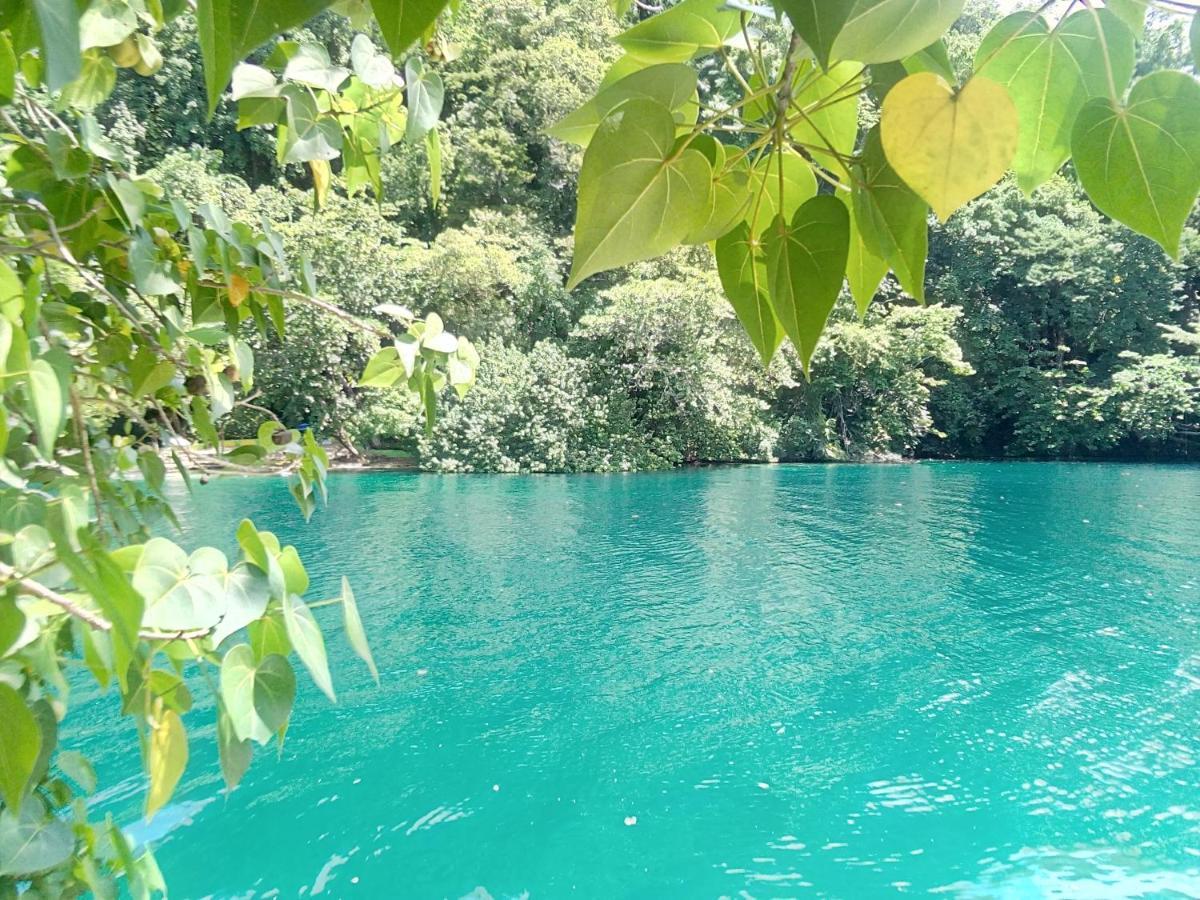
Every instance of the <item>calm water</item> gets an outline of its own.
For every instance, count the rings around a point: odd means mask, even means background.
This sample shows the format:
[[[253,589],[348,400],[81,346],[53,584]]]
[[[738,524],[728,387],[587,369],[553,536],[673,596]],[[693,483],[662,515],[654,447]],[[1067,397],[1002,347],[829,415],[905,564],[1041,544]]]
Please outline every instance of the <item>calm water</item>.
[[[189,715],[193,762],[174,804],[134,833],[153,838],[176,897],[683,897],[823,895],[856,898],[936,892],[960,897],[1200,897],[1200,469],[1095,465],[926,464],[891,467],[744,467],[641,476],[451,477],[382,474],[335,476],[330,506],[304,528],[277,479],[222,481],[199,490],[185,521],[186,543],[210,540],[232,549],[232,527],[244,512],[302,549],[317,593],[336,593],[339,573],[351,575],[384,681],[378,690],[343,641],[336,611],[324,617],[341,702],[334,707],[306,682],[282,756],[263,751],[236,793],[221,795],[208,702]],[[74,737],[101,759],[102,809],[136,823],[144,784],[120,749],[132,746],[132,726],[105,724],[113,697],[88,699],[72,717]]]

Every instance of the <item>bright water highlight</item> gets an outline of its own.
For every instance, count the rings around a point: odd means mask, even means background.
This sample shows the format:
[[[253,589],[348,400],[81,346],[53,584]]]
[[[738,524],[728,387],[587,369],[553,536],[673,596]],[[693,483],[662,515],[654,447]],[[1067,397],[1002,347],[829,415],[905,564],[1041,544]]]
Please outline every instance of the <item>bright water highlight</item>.
[[[196,683],[189,769],[172,805],[134,833],[154,840],[175,897],[781,897],[807,894],[857,898],[926,893],[967,897],[1200,897],[1200,468],[1155,466],[927,463],[897,466],[734,467],[636,476],[448,477],[390,474],[333,476],[330,503],[305,527],[279,479],[224,480],[198,489],[185,519],[185,547],[209,540],[234,554],[233,527],[244,514],[299,548],[314,582],[310,598],[337,594],[340,574],[350,576],[384,681],[378,690],[345,644],[337,609],[320,610],[341,702],[332,707],[304,676],[284,751],[259,750],[241,789],[222,796],[209,692]],[[63,743],[96,755],[103,792],[97,807],[131,824],[139,818],[143,789],[128,719],[113,727],[117,698],[107,695],[73,708]]]

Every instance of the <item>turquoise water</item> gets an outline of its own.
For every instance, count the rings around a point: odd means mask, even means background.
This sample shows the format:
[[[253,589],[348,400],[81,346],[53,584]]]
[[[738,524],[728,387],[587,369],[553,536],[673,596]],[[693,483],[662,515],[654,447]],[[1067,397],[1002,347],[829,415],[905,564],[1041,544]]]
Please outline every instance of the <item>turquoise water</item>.
[[[134,833],[158,840],[158,856],[177,897],[602,897],[882,897],[900,892],[970,897],[1200,896],[1200,468],[1102,465],[935,463],[886,467],[735,467],[641,476],[450,477],[386,474],[334,476],[329,507],[304,528],[278,479],[227,480],[200,489],[184,520],[186,542],[231,544],[232,527],[243,513],[300,547],[319,595],[336,593],[339,573],[350,574],[384,680],[378,690],[344,643],[336,612],[323,611],[340,699],[334,707],[306,683],[281,757],[263,752],[236,793],[221,795],[209,708],[189,713],[193,759],[174,804]],[[72,737],[101,759],[102,809],[135,824],[143,791],[126,722],[116,741],[107,696],[73,710]]]

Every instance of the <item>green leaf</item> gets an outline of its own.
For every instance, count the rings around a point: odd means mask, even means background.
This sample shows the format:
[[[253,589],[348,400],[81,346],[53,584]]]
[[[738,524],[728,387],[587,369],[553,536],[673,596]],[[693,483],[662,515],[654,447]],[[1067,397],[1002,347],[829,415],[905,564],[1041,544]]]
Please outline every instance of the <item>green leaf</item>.
[[[220,694],[225,713],[238,740],[254,740],[261,744],[270,740],[272,732],[260,718],[255,708],[255,681],[257,670],[256,660],[251,647],[246,644],[238,644],[227,651],[221,662],[220,673]]]
[[[591,274],[660,255],[678,245],[706,214],[712,174],[709,162],[699,150],[676,148],[674,121],[669,110],[655,101],[639,99],[627,102],[601,123],[584,155],[579,182],[573,265],[568,285],[568,290]]]
[[[290,594],[302,595],[308,590],[309,578],[294,546],[288,545],[281,550],[277,557],[278,563],[284,574],[286,592]]]
[[[409,143],[419,140],[436,125],[442,109],[444,96],[444,85],[439,74],[431,70],[426,70],[420,57],[414,56],[407,61],[405,68],[407,99],[407,114],[405,138]]]
[[[270,614],[251,624],[247,629],[249,641],[256,660],[261,660],[274,653],[280,655],[287,656],[292,650],[291,644],[287,636],[285,625],[282,616],[278,614]]]
[[[208,99],[208,111],[210,118],[218,103],[222,92],[229,83],[234,66],[271,37],[305,22],[329,5],[329,0],[257,0],[253,4],[237,0],[197,0],[196,9],[197,32],[204,66],[204,76]]]
[[[348,580],[343,575],[342,582],[342,592],[341,596],[345,631],[349,642],[353,650],[366,664],[376,684],[380,684],[378,671],[369,646],[355,599]]]
[[[107,99],[114,89],[116,81],[116,67],[106,53],[91,49],[83,54],[81,70],[78,76],[63,87],[61,97],[63,103],[71,108],[82,111],[90,111]]]
[[[385,42],[395,58],[402,53],[431,27],[447,4],[447,0],[371,0],[371,5]]]
[[[558,139],[586,147],[600,124],[610,113],[631,99],[647,99],[655,101],[670,110],[675,121],[680,124],[693,124],[698,110],[695,100],[697,85],[697,74],[691,66],[677,63],[666,63],[639,70],[602,89],[583,105],[546,129],[548,134]]]
[[[223,577],[228,565],[224,555],[214,548],[200,548],[189,556],[174,543],[163,538],[153,538],[146,543],[132,575],[132,585],[144,599],[146,604],[143,623],[146,627],[171,631],[213,627],[220,621],[225,611]]]
[[[153,395],[171,383],[176,373],[176,367],[170,360],[162,359],[149,347],[142,347],[130,363],[129,368],[132,392],[135,399]]]
[[[225,572],[223,581],[224,593],[224,611],[222,619],[213,629],[211,637],[213,647],[217,647],[228,637],[258,619],[264,614],[271,595],[270,583],[267,576],[256,566],[240,564]]]
[[[833,195],[820,195],[805,202],[796,212],[790,224],[780,215],[767,231],[764,241],[767,265],[768,287],[771,304],[784,330],[797,350],[805,373],[828,316],[836,302],[846,268],[849,239],[849,218],[845,205]]]
[[[218,712],[217,723],[218,752],[222,774],[227,790],[231,790],[238,785],[248,768],[252,757],[252,745],[250,741],[239,739],[229,716],[222,705]]]
[[[685,62],[700,53],[721,47],[740,30],[740,18],[738,13],[717,0],[684,0],[617,35],[616,41],[630,55],[649,62]]]
[[[889,268],[888,262],[868,247],[857,221],[852,196],[840,192],[839,197],[845,204],[848,210],[850,235],[846,271],[847,280],[860,320],[865,318],[868,308]]]
[[[87,795],[93,794],[97,786],[97,778],[93,766],[87,758],[77,751],[64,750],[59,752],[56,760],[57,764],[63,773],[78,785],[81,790]]]
[[[716,242],[715,253],[719,276],[724,292],[740,322],[765,365],[769,363],[782,340],[783,331],[770,304],[765,254],[759,240],[751,236],[749,224],[743,221]]]
[[[725,146],[708,135],[700,135],[694,139],[691,146],[703,153],[710,163],[713,175],[706,212],[697,219],[697,225],[684,236],[683,243],[688,244],[704,243],[715,240],[729,232],[736,224],[744,219],[752,201],[750,191],[751,175],[748,161],[744,156],[727,165]]]
[[[339,155],[343,144],[343,132],[335,117],[322,113],[311,93],[289,84],[282,92],[287,102],[287,126],[283,162],[289,163],[336,159]]]
[[[254,711],[270,733],[278,733],[286,726],[291,713],[296,691],[296,679],[290,663],[283,655],[272,654],[263,659],[258,665],[253,680],[253,699]]]
[[[39,358],[33,361],[30,368],[28,384],[30,411],[36,427],[38,445],[44,456],[50,458],[65,418],[65,403],[61,383],[57,374],[51,364],[44,359]]]
[[[350,56],[351,65],[355,75],[366,85],[381,90],[393,87],[397,80],[397,73],[390,59],[378,51],[368,36],[362,33],[355,35],[351,45]]]
[[[440,200],[442,176],[442,163],[441,144],[438,131],[436,127],[429,129],[425,136],[427,159],[428,158],[431,205],[436,210]]]
[[[170,799],[185,769],[188,757],[188,749],[186,732],[179,716],[174,710],[166,709],[160,714],[151,731],[148,749],[148,770],[150,785],[146,800],[145,813],[147,820],[152,819],[155,813]]]
[[[288,61],[283,73],[283,79],[335,93],[350,74],[348,70],[342,67],[332,65],[328,52],[323,46],[316,44],[302,44]]]
[[[75,837],[70,825],[47,812],[41,799],[34,797],[18,812],[7,809],[0,812],[0,876],[32,876],[58,867],[70,858],[75,848]]]
[[[15,812],[19,811],[29,782],[38,759],[41,746],[41,732],[37,722],[21,696],[10,686],[0,683],[0,722],[4,723],[0,731],[0,796],[4,799],[5,805]]]
[[[846,22],[852,3],[845,0],[773,0],[774,6],[787,16],[794,29],[814,53],[822,68],[828,68],[834,43]]]
[[[863,63],[877,63],[900,59],[914,54],[938,40],[958,18],[964,8],[965,0],[854,0],[832,46],[830,58],[836,60],[856,60]],[[847,0],[813,0],[827,9],[832,6],[844,4]]]
[[[80,17],[79,24],[80,47],[84,50],[94,47],[105,48],[119,44],[128,36],[137,30],[138,24],[136,13],[126,0],[93,0]]]
[[[800,205],[817,194],[816,178],[810,164],[796,152],[789,149],[782,152],[770,152],[756,164],[751,174],[750,191],[754,199],[747,209],[747,219],[751,222],[751,235],[760,236],[775,218],[781,215],[788,221]],[[782,187],[779,173],[782,167]]]
[[[858,76],[863,66],[854,62],[841,62],[834,65],[826,72],[819,71],[809,60],[804,60],[797,66],[797,81],[793,96],[794,105],[805,112],[806,118],[792,127],[791,134],[796,141],[806,145],[816,161],[826,167],[838,171],[845,171],[845,166],[836,155],[828,150],[830,146],[839,154],[848,156],[854,151],[858,130],[858,92],[863,80]]]
[[[1129,28],[1135,37],[1140,36],[1144,30],[1148,4],[1145,0],[1105,0],[1105,7],[1121,19],[1124,24]]]
[[[976,75],[961,90],[954,91],[940,76],[924,71],[905,78],[889,91],[882,105],[880,125],[882,144],[889,163],[905,182],[928,203],[942,222],[964,204],[990,189],[1004,174],[1016,153],[1018,138],[1017,112],[1006,90],[994,81]]]
[[[0,660],[9,654],[22,640],[30,623],[14,599],[0,598]]]
[[[889,165],[884,155],[877,127],[868,133],[853,190],[854,223],[868,252],[884,260],[895,274],[902,288],[920,302],[924,302],[924,277],[928,246],[928,206],[900,178]]]
[[[11,39],[7,32],[0,32],[0,102],[9,103],[13,99],[16,83],[16,76],[18,69],[17,57],[14,51]]]
[[[79,75],[81,66],[81,53],[78,5],[72,0],[30,0],[38,22],[47,86],[52,90],[60,90]]]
[[[1123,24],[1109,11],[1083,9],[1069,16],[1052,30],[1042,16],[1029,12],[1015,13],[1000,21],[985,37],[975,57],[976,72],[1006,87],[1018,115],[1019,137],[1013,165],[1021,188],[1027,195],[1052,176],[1069,157],[1071,128],[1080,109],[1089,98],[1107,95],[1110,67],[1118,91],[1123,89],[1134,71],[1134,40]]]
[[[390,387],[405,373],[400,364],[397,349],[393,346],[384,348],[378,351],[370,358],[358,383],[360,387],[376,387],[383,388]]]
[[[1080,182],[1095,205],[1107,215],[1158,242],[1174,258],[1178,258],[1181,231],[1200,191],[1200,85],[1193,77],[1177,71],[1159,71],[1137,80],[1125,105],[1114,105],[1107,97],[1090,100],[1079,113],[1072,134],[1072,150]]]
[[[315,682],[331,701],[336,701],[331,679],[323,637],[310,609],[298,596],[288,595],[283,601],[284,622],[289,640]]]

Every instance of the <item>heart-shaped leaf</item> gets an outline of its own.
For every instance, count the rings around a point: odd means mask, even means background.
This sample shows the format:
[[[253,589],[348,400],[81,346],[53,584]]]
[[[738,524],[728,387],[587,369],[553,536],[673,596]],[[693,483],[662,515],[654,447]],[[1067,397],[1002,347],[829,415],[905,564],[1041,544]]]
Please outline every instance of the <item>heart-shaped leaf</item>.
[[[928,205],[907,186],[889,165],[883,151],[878,128],[867,134],[853,189],[854,224],[868,252],[884,260],[895,274],[903,289],[920,302],[924,302],[924,276],[928,247]],[[856,299],[861,305],[860,294],[855,294]]]
[[[1015,155],[1018,139],[1017,112],[1005,88],[986,78],[974,77],[957,93],[939,76],[925,71],[904,78],[886,95],[881,112],[881,139],[886,158],[898,175],[933,208],[943,222],[958,208],[988,190],[1002,177]]]
[[[783,333],[769,300],[765,253],[759,241],[751,236],[749,223],[741,222],[716,242],[715,251],[719,277],[724,291],[738,318],[765,365],[769,363],[782,340]]]
[[[433,71],[427,70],[419,57],[413,56],[407,61],[405,71],[407,98],[407,115],[405,139],[411,143],[420,139],[435,126],[441,113],[444,100],[444,85],[440,75]]]
[[[288,595],[283,602],[284,622],[287,635],[292,645],[317,685],[331,701],[336,701],[328,666],[327,656],[323,637],[310,609],[298,596]]]
[[[18,812],[14,809],[0,810],[0,876],[32,876],[57,867],[69,859],[75,847],[75,836],[70,825],[47,811],[42,800],[34,795]]]
[[[630,55],[649,62],[685,62],[702,51],[713,50],[724,45],[740,28],[739,13],[718,0],[683,0],[683,1],[625,31],[615,39]]]
[[[1114,105],[1107,97],[1089,101],[1079,113],[1072,135],[1072,151],[1080,182],[1095,205],[1107,215],[1161,244],[1173,258],[1178,258],[1180,234],[1200,190],[1200,84],[1193,77],[1178,71],[1159,71],[1136,81],[1125,105]]]
[[[830,58],[834,60],[857,60],[864,63],[877,63],[900,59],[914,54],[938,40],[959,17],[966,0],[853,0],[833,44]],[[849,0],[816,0],[824,5],[846,4]]]
[[[1003,19],[986,35],[975,57],[976,72],[1006,87],[1018,114],[1019,138],[1013,165],[1021,189],[1027,194],[1053,175],[1069,157],[1071,128],[1079,111],[1088,99],[1108,94],[1110,70],[1117,89],[1125,87],[1134,70],[1134,40],[1128,29],[1110,11],[1084,9],[1072,14],[1053,29],[1036,12],[1018,12]]]
[[[678,124],[694,124],[698,111],[696,100],[697,74],[691,66],[678,63],[656,65],[637,71],[602,89],[582,106],[549,127],[546,132],[556,138],[586,147],[602,120],[622,104],[632,99],[649,99],[659,102],[670,111]]]
[[[865,318],[868,308],[889,268],[886,260],[872,251],[867,245],[857,221],[851,196],[843,193],[838,196],[846,205],[849,216],[849,241],[846,271],[847,282],[861,320]]]
[[[747,208],[747,218],[751,226],[751,233],[756,236],[761,235],[778,215],[790,220],[795,211],[806,201],[817,194],[816,178],[810,164],[797,153],[791,150],[786,150],[781,153],[769,153],[755,165],[750,178],[750,195],[755,198]],[[779,173],[782,168],[782,185]]]
[[[846,268],[849,240],[849,216],[845,205],[834,195],[820,195],[805,202],[796,212],[790,223],[779,215],[764,236],[770,302],[780,323],[796,349],[806,374],[814,350],[839,294]]]
[[[213,627],[219,622],[225,611],[225,595],[222,579],[227,569],[227,562],[223,554],[212,548],[201,548],[189,557],[179,546],[163,538],[153,538],[145,544],[132,576],[133,587],[144,598],[146,606],[142,624],[147,627],[171,631]]]
[[[703,154],[694,148],[676,146],[675,124],[670,111],[657,101],[641,99],[627,101],[600,124],[584,156],[579,179],[574,258],[568,289],[593,273],[662,254],[679,244],[706,213],[712,177],[711,166]]]
[[[685,235],[682,242],[688,244],[706,243],[722,236],[744,217],[751,201],[749,190],[750,176],[749,165],[744,156],[731,164],[726,164],[727,155],[723,144],[708,135],[701,135],[693,140],[692,147],[702,152],[709,161],[713,175],[706,213],[698,218],[702,223]]]

